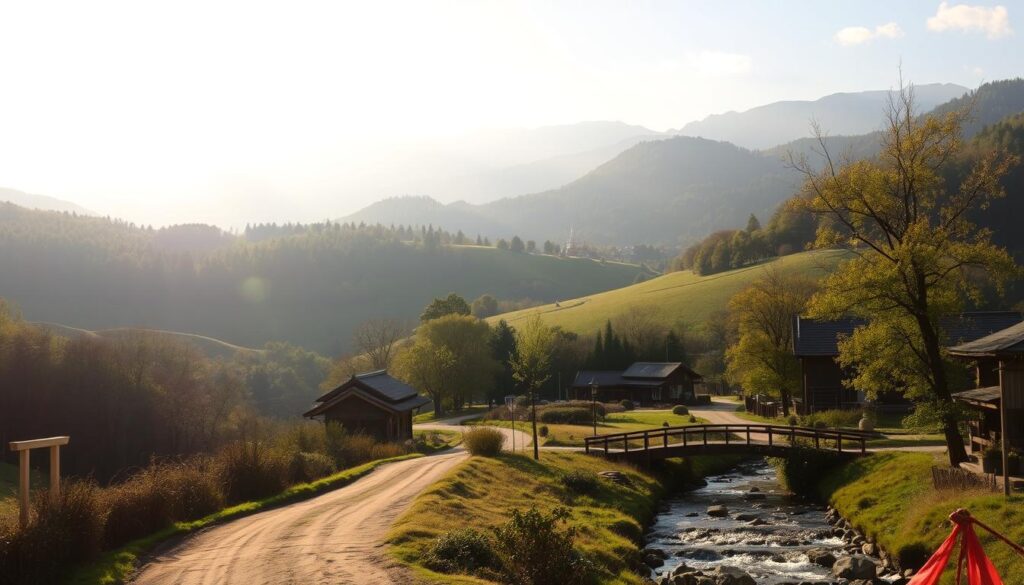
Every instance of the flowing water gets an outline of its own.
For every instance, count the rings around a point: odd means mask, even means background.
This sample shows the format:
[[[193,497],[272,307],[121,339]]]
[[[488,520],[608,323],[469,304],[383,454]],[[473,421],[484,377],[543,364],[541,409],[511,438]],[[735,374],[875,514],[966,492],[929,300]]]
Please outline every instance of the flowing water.
[[[681,563],[704,572],[722,564],[747,571],[759,584],[832,582],[830,570],[809,562],[806,551],[812,548],[825,548],[840,556],[844,542],[831,534],[832,528],[826,523],[824,506],[802,503],[791,498],[779,482],[774,468],[762,461],[741,464],[730,473],[706,478],[707,486],[683,494],[668,501],[668,509],[659,514],[648,538],[648,547],[660,549],[669,554],[666,564],[655,570],[657,574],[669,573]],[[711,505],[723,505],[729,510],[726,517],[711,517],[706,512]]]

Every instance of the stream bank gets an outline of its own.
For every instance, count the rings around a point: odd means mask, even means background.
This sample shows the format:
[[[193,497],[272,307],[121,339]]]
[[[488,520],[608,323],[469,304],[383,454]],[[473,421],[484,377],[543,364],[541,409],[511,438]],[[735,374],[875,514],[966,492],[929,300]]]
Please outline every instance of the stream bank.
[[[664,585],[762,585],[839,584],[862,585],[873,583],[903,584],[907,580],[893,571],[891,564],[876,545],[841,518],[837,512],[823,505],[794,499],[780,482],[775,468],[762,459],[739,463],[727,473],[706,477],[706,486],[666,499],[648,534],[644,560],[652,569],[651,578]]]

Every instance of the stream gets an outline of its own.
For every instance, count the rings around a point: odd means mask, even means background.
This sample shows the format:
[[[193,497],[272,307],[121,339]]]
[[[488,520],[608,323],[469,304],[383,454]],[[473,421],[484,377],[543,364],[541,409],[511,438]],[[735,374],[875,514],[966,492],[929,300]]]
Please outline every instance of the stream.
[[[763,460],[740,464],[729,473],[706,478],[706,486],[669,499],[650,531],[647,547],[667,552],[665,564],[654,571],[654,575],[670,574],[680,563],[705,572],[719,565],[735,567],[748,573],[758,584],[775,585],[781,583],[834,582],[829,569],[810,562],[806,553],[811,548],[824,548],[840,557],[844,543],[842,539],[832,536],[832,527],[827,523],[824,506],[804,503],[791,498],[779,482],[775,469]],[[713,517],[708,514],[710,506],[724,506],[727,510],[725,517]]]

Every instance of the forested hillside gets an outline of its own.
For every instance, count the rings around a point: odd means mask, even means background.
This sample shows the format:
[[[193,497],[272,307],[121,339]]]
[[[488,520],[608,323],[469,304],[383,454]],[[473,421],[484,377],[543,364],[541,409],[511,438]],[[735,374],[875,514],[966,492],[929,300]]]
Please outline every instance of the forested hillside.
[[[722,142],[686,137],[676,137],[638,144],[579,179],[561,188],[541,193],[505,199],[483,205],[459,203],[444,206],[418,198],[395,199],[376,204],[348,217],[348,221],[396,223],[412,214],[407,207],[429,208],[431,220],[451,230],[460,229],[470,233],[481,231],[507,237],[515,234],[540,240],[549,239],[563,242],[572,228],[580,240],[595,244],[675,244],[694,241],[711,231],[741,222],[752,212],[766,214],[795,189],[798,180],[778,160]]]
[[[471,299],[486,293],[503,300],[554,301],[623,286],[634,281],[641,269],[637,266],[530,254],[485,247],[451,245],[459,236],[427,229],[333,224],[254,226],[241,236],[231,236],[208,226],[181,226],[157,231],[107,219],[28,210],[9,204],[0,204],[0,295],[17,305],[28,319],[87,329],[142,327],[180,331],[209,336],[242,346],[261,347],[269,341],[286,341],[332,356],[347,350],[354,326],[370,318],[383,317],[414,320],[429,300],[453,291]]]

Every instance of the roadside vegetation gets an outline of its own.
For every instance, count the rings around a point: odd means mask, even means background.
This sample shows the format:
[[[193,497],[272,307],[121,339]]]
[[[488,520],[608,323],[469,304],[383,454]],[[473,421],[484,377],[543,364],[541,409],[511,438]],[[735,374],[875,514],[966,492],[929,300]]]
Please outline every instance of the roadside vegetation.
[[[887,412],[887,413],[868,413],[874,424],[874,431],[878,436],[867,441],[867,447],[941,446],[946,444],[945,437],[934,424],[919,421],[916,417]],[[736,410],[736,416],[752,422],[779,425],[788,425],[794,423],[798,426],[836,429],[859,430],[859,423],[864,414],[863,410],[827,410],[805,415],[791,415],[787,417],[764,417],[747,411],[741,403]]]
[[[491,458],[474,457],[459,466],[418,498],[411,509],[396,522],[388,538],[393,556],[413,570],[416,579],[432,583],[475,584],[497,581],[520,583],[642,583],[642,576],[634,570],[640,565],[643,530],[656,513],[658,500],[674,481],[682,484],[700,479],[715,465],[733,465],[734,459],[708,462],[702,459],[669,461],[664,466],[665,482],[629,466],[578,453],[546,451],[538,462],[523,455],[505,454]],[[563,559],[577,558],[572,576],[551,572],[547,580],[523,578],[523,565],[540,562],[538,556],[509,558],[507,550],[537,550],[537,542],[555,542],[548,549]],[[474,550],[473,561],[446,553],[445,549]],[[556,537],[569,535],[577,557],[565,554],[564,541]],[[534,537],[513,536],[525,525],[533,526]],[[597,475],[601,472],[614,472],[614,480]],[[473,535],[453,526],[473,527]],[[451,546],[456,539],[466,546]]]
[[[428,432],[407,443],[380,443],[365,435],[348,433],[339,426],[309,422],[270,429],[253,428],[247,437],[228,443],[213,454],[155,460],[146,466],[126,474],[125,479],[100,488],[92,479],[68,479],[63,482],[61,500],[52,504],[45,488],[33,492],[31,522],[24,528],[19,527],[16,506],[0,506],[0,583],[55,582],[75,566],[95,559],[100,551],[140,547],[135,541],[152,544],[188,528],[194,522],[208,523],[304,495],[312,495],[352,478],[352,471],[367,463],[447,448],[460,439],[457,433]],[[100,572],[116,571],[108,566]]]
[[[965,508],[982,521],[1000,530],[1014,542],[1024,542],[1024,497],[1017,495],[1006,497],[998,493],[987,491],[936,490],[932,485],[931,467],[944,465],[942,455],[923,453],[901,453],[891,452],[874,454],[837,467],[817,483],[817,495],[834,506],[845,518],[866,535],[873,538],[905,567],[918,568],[935,550],[952,530],[947,516],[958,508]],[[986,553],[1002,576],[1024,575],[1024,559],[980,529],[978,533]],[[945,583],[951,583],[952,574],[947,574]]]

